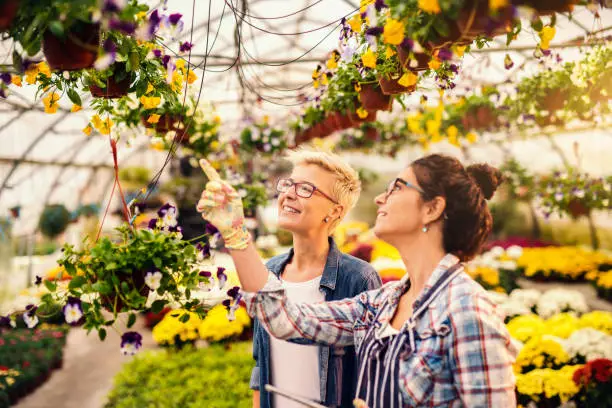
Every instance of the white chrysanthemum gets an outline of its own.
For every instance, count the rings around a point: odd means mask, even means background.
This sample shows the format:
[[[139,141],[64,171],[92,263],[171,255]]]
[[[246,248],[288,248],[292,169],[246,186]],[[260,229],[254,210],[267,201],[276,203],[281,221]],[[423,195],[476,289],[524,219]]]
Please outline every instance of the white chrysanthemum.
[[[513,245],[506,249],[506,255],[510,257],[511,258],[516,259],[520,258],[523,252],[523,248],[522,247],[517,245]]]
[[[584,356],[588,361],[600,358],[612,359],[612,336],[592,328],[586,328],[575,331],[571,334],[569,338],[565,341],[564,346],[565,350],[572,358],[579,355]]]
[[[546,319],[551,317],[556,314],[567,311],[581,314],[588,311],[588,307],[583,294],[577,291],[559,288],[548,291],[541,296],[536,305],[538,315]]]
[[[502,293],[493,291],[487,291],[486,293],[489,300],[495,304],[499,305],[504,303],[508,301],[508,296],[506,293]]]
[[[530,308],[534,307],[537,303],[541,296],[541,294],[538,290],[532,289],[516,289],[511,292],[510,297],[512,300],[523,304],[527,307]]]

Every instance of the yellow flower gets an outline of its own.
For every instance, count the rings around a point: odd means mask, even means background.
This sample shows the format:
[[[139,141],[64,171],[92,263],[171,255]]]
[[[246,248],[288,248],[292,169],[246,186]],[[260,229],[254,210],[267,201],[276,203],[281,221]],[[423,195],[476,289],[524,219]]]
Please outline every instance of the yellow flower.
[[[321,83],[317,80],[314,80],[313,83],[313,87],[314,89],[318,89],[320,84]]]
[[[331,70],[336,69],[338,65],[337,66],[337,62],[336,53],[334,52],[327,61],[326,64],[327,68]]]
[[[356,111],[357,114],[360,119],[365,119],[368,115],[368,111],[366,110],[361,106]]]
[[[404,37],[404,25],[401,21],[393,19],[388,19],[384,26],[383,37],[384,42],[388,44],[399,45],[403,41]]]
[[[373,51],[369,48],[368,48],[366,52],[362,55],[361,59],[364,66],[370,68],[375,68],[376,66],[376,56]]]
[[[454,125],[452,125],[448,127],[446,132],[448,137],[450,138],[454,137],[456,138],[458,134],[458,128]]]
[[[50,68],[47,64],[47,63],[43,61],[37,64],[38,67],[38,71],[42,74],[48,77],[51,77],[51,72]]]
[[[555,27],[547,26],[546,26],[542,28],[543,29],[539,32],[539,36],[541,40],[541,41],[540,45],[541,49],[545,50],[549,49],[550,43],[550,42],[554,37],[556,33],[556,31]]]
[[[82,108],[80,105],[74,104],[73,105],[71,108],[71,112],[77,112],[83,109]]]
[[[250,319],[245,309],[241,307],[235,311],[235,320],[229,321],[227,317],[227,311],[225,307],[220,304],[209,311],[206,317],[201,323],[198,329],[201,338],[211,342],[223,340],[238,336],[250,325]]]
[[[158,151],[162,151],[165,150],[165,146],[163,142],[161,141],[157,141],[151,144],[151,148]]]
[[[147,84],[147,89],[145,93],[145,94],[149,94],[150,92],[154,91],[154,88],[152,84],[150,83]]]
[[[158,344],[165,345],[174,345],[177,337],[184,342],[197,340],[199,336],[198,329],[202,322],[202,321],[197,314],[181,309],[173,310],[166,314],[162,320],[153,328],[152,334],[154,339]],[[187,314],[191,317],[184,323],[179,320],[182,315]]]
[[[214,119],[213,119],[216,124],[220,124],[221,123],[221,119],[220,116],[216,115],[215,115]]]
[[[350,26],[352,31],[356,32],[360,32],[361,31],[362,21],[360,14],[357,14],[347,21]]]
[[[536,315],[525,315],[523,316],[519,316],[514,318],[506,325],[511,337],[522,342],[526,342],[532,338],[540,336],[543,333],[545,326],[544,320]]]
[[[360,92],[362,88],[361,89],[361,84],[357,82],[357,83],[354,84],[354,88],[356,92]]]
[[[418,141],[421,145],[421,146],[424,151],[428,151],[430,148],[430,144],[426,137],[420,137],[418,140]]]
[[[92,126],[88,124],[82,131],[85,135],[90,136],[93,130]]]
[[[210,146],[212,150],[218,150],[219,146],[220,148],[220,144],[219,142],[215,140],[216,141],[212,141]]]
[[[185,60],[180,58],[176,60],[176,65],[175,63],[176,70],[181,72],[184,73],[185,71]]]
[[[489,0],[489,8],[492,10],[497,10],[508,5],[508,0]]]
[[[136,14],[136,16],[137,19],[142,19],[146,18],[147,14],[147,12],[146,11],[142,11]]]
[[[430,69],[436,70],[440,68],[441,64],[441,63],[438,59],[434,58],[433,58],[429,61],[428,65]]]
[[[153,109],[157,107],[161,102],[161,98],[159,97],[151,96],[153,97],[141,96],[140,101],[145,109]]]
[[[435,120],[430,119],[426,121],[426,131],[428,135],[433,136],[439,136],[439,131],[441,123],[440,122]]]
[[[581,328],[592,328],[608,334],[608,335],[612,335],[612,312],[602,311],[594,311],[589,313],[584,314],[579,318],[578,325]]]
[[[466,135],[466,139],[469,143],[473,143],[472,144],[477,142],[478,138],[477,134],[473,132],[471,132]]]
[[[109,116],[104,120],[102,120],[97,114],[93,116],[91,121],[93,125],[101,134],[106,135],[110,134],[110,133],[113,123]]]
[[[400,78],[398,81],[399,84],[405,87],[410,87],[416,85],[418,78],[418,76],[411,71],[406,71]]]
[[[328,85],[328,79],[327,75],[323,74],[325,75],[322,75],[320,80],[321,84],[321,85],[325,86]]]
[[[456,56],[460,58],[461,56],[462,58],[464,54],[467,47],[468,46],[455,45],[453,48],[453,50]]]
[[[159,114],[151,114],[147,120],[148,123],[154,124],[159,122],[160,116]]]
[[[47,96],[43,99],[44,109],[45,113],[53,114],[57,112],[59,106],[58,102],[60,98],[60,97],[57,93],[53,92]]]
[[[196,74],[192,71],[194,70],[189,70],[187,74],[187,80],[188,84],[192,84],[198,78]]]
[[[11,75],[11,83],[19,87],[22,87],[22,79],[20,76],[16,75]]]
[[[32,84],[36,83],[36,79],[38,75],[39,71],[38,66],[37,64],[30,64],[28,68],[25,72],[26,81],[28,84]]]
[[[391,46],[387,46],[385,52],[385,57],[386,59],[390,59],[392,56],[396,55],[396,53]]]
[[[312,79],[314,80],[318,78],[319,78],[320,74],[321,74],[320,70],[320,66],[317,66],[317,67],[313,72],[311,76]]]
[[[546,334],[557,337],[567,339],[574,331],[578,330],[578,318],[573,315],[566,313],[559,313],[546,320],[544,330]]]
[[[175,70],[172,75],[171,88],[174,92],[180,92],[182,89],[184,78],[182,74],[178,71]]]
[[[418,7],[422,10],[428,13],[430,13],[437,14],[441,12],[440,6],[439,5],[438,0],[418,0]]]

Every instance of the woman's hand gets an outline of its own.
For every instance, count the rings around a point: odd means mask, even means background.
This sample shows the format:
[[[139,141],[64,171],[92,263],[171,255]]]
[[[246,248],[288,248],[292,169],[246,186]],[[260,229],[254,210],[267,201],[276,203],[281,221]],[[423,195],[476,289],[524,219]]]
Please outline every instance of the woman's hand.
[[[201,213],[203,218],[213,224],[219,231],[223,237],[227,248],[235,250],[241,250],[246,249],[251,237],[244,223],[244,213],[241,198],[231,185],[221,179],[218,173],[206,159],[200,159],[199,164],[209,180],[205,188],[197,205],[197,211]]]

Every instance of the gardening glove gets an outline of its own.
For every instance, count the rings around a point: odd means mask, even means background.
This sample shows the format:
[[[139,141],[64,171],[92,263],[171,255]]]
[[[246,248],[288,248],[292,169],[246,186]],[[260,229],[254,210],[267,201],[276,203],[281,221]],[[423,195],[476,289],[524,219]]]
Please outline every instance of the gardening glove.
[[[209,180],[205,188],[197,205],[197,211],[201,213],[203,218],[214,225],[219,231],[224,239],[226,248],[237,250],[241,250],[246,249],[251,238],[251,236],[246,227],[244,221],[244,215],[242,201],[239,195],[230,184],[223,180],[218,173],[206,159],[200,159],[199,164]]]

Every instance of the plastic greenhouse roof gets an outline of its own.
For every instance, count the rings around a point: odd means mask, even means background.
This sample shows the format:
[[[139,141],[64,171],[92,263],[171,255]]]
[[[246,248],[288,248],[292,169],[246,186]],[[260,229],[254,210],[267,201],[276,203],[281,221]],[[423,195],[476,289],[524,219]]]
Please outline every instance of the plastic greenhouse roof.
[[[200,104],[205,107],[211,102],[222,120],[222,135],[227,138],[237,133],[247,118],[268,115],[273,123],[282,125],[300,113],[300,105],[312,93],[310,75],[319,61],[325,61],[329,52],[337,46],[340,19],[355,12],[359,5],[357,0],[228,0],[222,1],[171,0],[167,2],[168,10],[184,14],[185,29],[177,40],[166,43],[170,50],[178,50],[178,40],[194,42],[191,61],[199,78],[203,77]],[[87,137],[81,131],[93,113],[87,109],[71,114],[67,100],[54,115],[44,114],[41,102],[35,100],[34,90],[12,87],[8,98],[0,101],[0,215],[6,215],[9,208],[18,205],[22,207],[23,232],[35,228],[39,212],[46,203],[64,202],[71,209],[79,203],[99,202],[106,197],[112,184],[112,158],[107,137],[98,135]],[[536,71],[539,65],[532,56],[537,34],[526,29],[508,50],[503,37],[487,50],[478,50],[465,57],[462,75],[454,92],[460,94],[462,86],[470,88],[483,84],[496,84],[520,78]],[[577,47],[591,32],[601,36],[609,35],[612,28],[612,9],[603,9],[598,20],[587,8],[579,8],[573,13],[571,21],[565,15],[558,18],[556,36],[550,47],[566,61],[580,57],[581,47]],[[147,137],[143,133],[134,135],[130,147],[123,142],[119,149],[119,165],[134,164],[159,169],[165,156],[161,153],[147,149]],[[0,42],[0,62],[11,65],[12,43]],[[435,99],[438,95],[433,86],[412,95],[409,102],[417,103],[423,91]],[[504,59],[508,53],[516,65],[509,71],[504,69]],[[403,115],[397,110],[387,116]],[[147,1],[154,8],[159,2]]]

